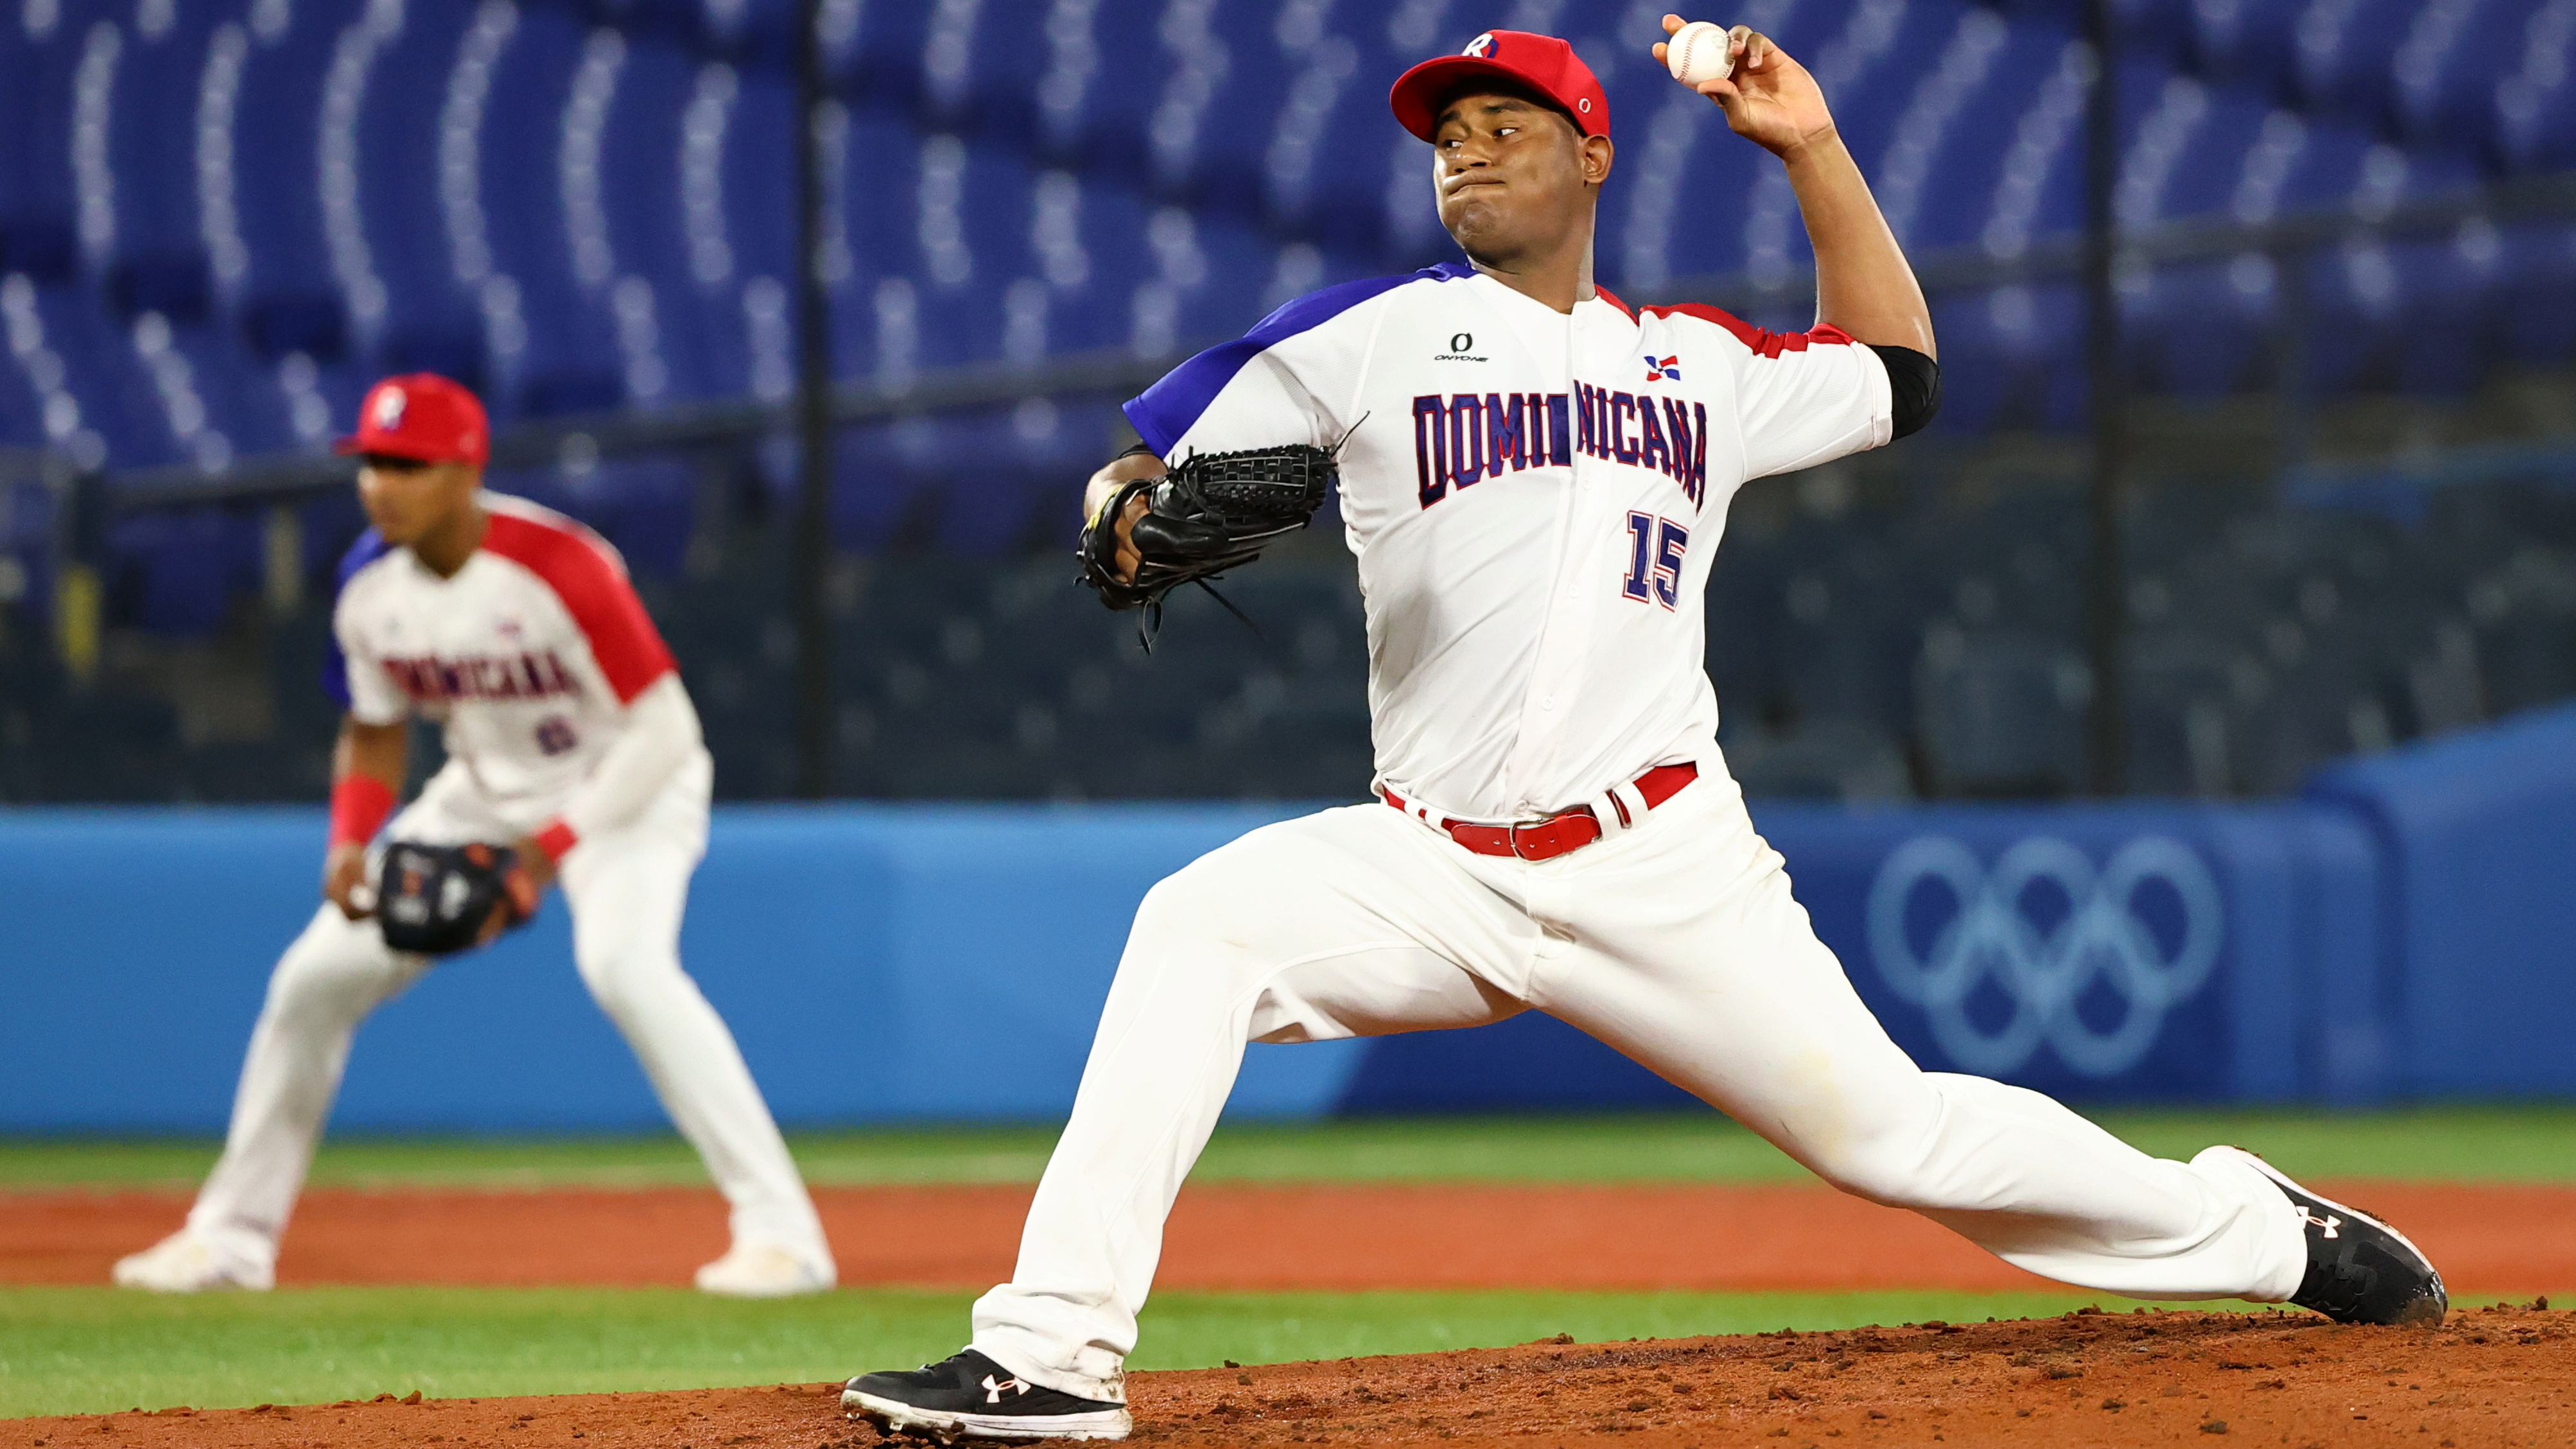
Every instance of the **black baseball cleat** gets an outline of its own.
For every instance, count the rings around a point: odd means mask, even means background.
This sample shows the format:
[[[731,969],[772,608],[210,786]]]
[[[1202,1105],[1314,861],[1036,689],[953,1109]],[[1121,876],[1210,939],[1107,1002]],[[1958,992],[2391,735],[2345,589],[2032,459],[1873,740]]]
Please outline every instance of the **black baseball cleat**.
[[[1023,1441],[1046,1439],[1121,1440],[1129,1434],[1132,1420],[1124,1404],[1082,1398],[1026,1382],[981,1353],[969,1348],[944,1361],[915,1370],[869,1373],[848,1380],[841,1398],[846,1416],[874,1421],[886,1434],[907,1434],[949,1443],[961,1438]]]
[[[2447,1294],[2438,1272],[2427,1256],[2397,1230],[2371,1215],[2300,1186],[2251,1152],[2243,1157],[2282,1191],[2302,1220],[2308,1257],[2306,1273],[2291,1301],[2343,1323],[2436,1327],[2447,1313]]]

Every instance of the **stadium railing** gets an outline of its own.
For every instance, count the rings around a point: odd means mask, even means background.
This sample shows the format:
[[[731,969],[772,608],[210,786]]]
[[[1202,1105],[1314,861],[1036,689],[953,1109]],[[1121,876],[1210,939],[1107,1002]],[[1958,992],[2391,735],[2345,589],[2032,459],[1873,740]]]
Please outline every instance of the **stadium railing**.
[[[2187,219],[2123,232],[2120,269],[2151,277],[2255,257],[2274,269],[2270,376],[2235,399],[2154,400],[2165,422],[2136,428],[2127,679],[2140,793],[2231,795],[2285,792],[2321,760],[2472,721],[2576,689],[2548,659],[2575,638],[2547,583],[2576,568],[2556,498],[2576,451],[2551,437],[2337,457],[2389,407],[2378,394],[2323,395],[2305,384],[2307,273],[2343,248],[2576,218],[2576,176],[2515,179],[2363,213],[2345,206],[2250,224]],[[1140,670],[1128,625],[1072,595],[1062,557],[1079,478],[1120,436],[1114,405],[1176,360],[1117,352],[840,382],[831,592],[838,792],[876,796],[1091,797],[1148,791],[1272,797],[1346,793],[1367,776],[1356,600],[1327,530],[1241,579],[1277,626],[1252,645],[1184,616],[1152,668]],[[2072,520],[2083,463],[2046,425],[2070,422],[2065,351],[1995,357],[1966,329],[1944,345],[1953,405],[1973,422],[1740,499],[1713,589],[1711,658],[1740,770],[1757,792],[1860,798],[2050,796],[2081,789],[2081,716],[2092,685],[2074,621],[2087,548]],[[523,421],[495,439],[496,479],[583,514],[620,543],[645,579],[707,713],[728,796],[766,799],[794,791],[795,638],[783,536],[792,512],[794,399],[786,397]],[[217,474],[184,467],[73,476],[49,461],[35,511],[46,514],[26,599],[56,639],[93,641],[68,660],[74,682],[98,673],[107,621],[149,612],[134,580],[102,577],[104,540],[137,519],[254,518],[261,562],[205,586],[264,596],[274,731],[302,759],[327,738],[328,714],[308,699],[331,555],[356,525],[345,459],[299,453],[243,459]],[[175,743],[127,755],[113,798],[290,798],[313,783],[252,747],[221,784],[201,778],[228,736],[181,708]],[[1978,247],[1919,259],[1937,309],[2067,286],[2082,258],[2075,238],[2045,236],[2006,256]],[[1812,279],[1795,272],[1677,282],[1653,300],[1709,300],[1778,325],[1800,325]],[[1150,780],[1122,778],[1099,747],[1122,736],[1163,739],[1196,763]],[[2373,578],[2429,519],[2442,540],[2433,572],[2392,590]],[[2049,390],[2036,406],[1976,400],[1999,377]],[[129,726],[159,718],[138,700],[107,713]],[[95,795],[48,759],[65,788],[32,799]]]

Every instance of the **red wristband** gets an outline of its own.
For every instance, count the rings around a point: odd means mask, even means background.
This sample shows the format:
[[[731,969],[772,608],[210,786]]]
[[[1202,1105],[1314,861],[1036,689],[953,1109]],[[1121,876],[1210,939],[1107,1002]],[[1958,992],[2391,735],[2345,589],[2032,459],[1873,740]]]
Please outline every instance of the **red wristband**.
[[[578,834],[568,823],[558,818],[543,826],[533,837],[535,843],[545,851],[551,861],[560,862],[566,853],[578,843]]]
[[[334,846],[351,843],[364,844],[372,839],[398,804],[394,791],[376,778],[353,771],[335,781],[332,794],[330,843]]]

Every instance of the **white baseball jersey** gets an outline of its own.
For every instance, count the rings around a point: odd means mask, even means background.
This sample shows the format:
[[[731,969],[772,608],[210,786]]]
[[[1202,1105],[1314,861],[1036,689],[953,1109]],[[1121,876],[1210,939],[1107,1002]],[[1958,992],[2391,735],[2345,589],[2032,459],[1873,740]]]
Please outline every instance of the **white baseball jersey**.
[[[1193,357],[1125,407],[1130,421],[1165,458],[1303,442],[1339,449],[1342,508],[1366,606],[1376,767],[1384,785],[1449,817],[1506,822],[1584,802],[1658,764],[1710,758],[1718,711],[1704,664],[1703,589],[1736,487],[1887,442],[1891,435],[1890,383],[1878,356],[1833,328],[1773,334],[1699,305],[1634,311],[1604,291],[1564,315],[1459,262],[1414,273],[1331,286],[1284,306],[1241,339]]]
[[[486,492],[478,498],[490,521],[482,543],[454,576],[442,578],[370,529],[343,559],[327,685],[360,722],[391,725],[414,713],[443,722],[451,759],[436,781],[395,819],[394,832],[439,844],[492,838],[494,826],[527,831],[561,812],[578,787],[616,774],[612,745],[629,759],[677,714],[695,753],[625,828],[591,834],[561,860],[560,882],[572,920],[575,963],[586,986],[632,1047],[678,1129],[697,1149],[729,1204],[735,1245],[783,1249],[801,1266],[808,1287],[832,1282],[832,1251],[794,1163],[727,1026],[680,964],[679,941],[689,882],[703,847],[709,771],[694,723],[668,653],[612,547],[578,523],[527,501]],[[429,958],[389,950],[375,924],[324,902],[277,966],[242,1069],[224,1152],[193,1205],[186,1231],[241,1279],[266,1286],[360,1022],[433,967]]]
[[[626,724],[626,705],[676,666],[611,545],[579,523],[526,500],[486,492],[479,499],[490,517],[485,539],[454,576],[443,578],[369,529],[343,561],[326,684],[358,721],[391,725],[415,713],[441,723],[450,759],[498,815],[527,829],[558,812]]]

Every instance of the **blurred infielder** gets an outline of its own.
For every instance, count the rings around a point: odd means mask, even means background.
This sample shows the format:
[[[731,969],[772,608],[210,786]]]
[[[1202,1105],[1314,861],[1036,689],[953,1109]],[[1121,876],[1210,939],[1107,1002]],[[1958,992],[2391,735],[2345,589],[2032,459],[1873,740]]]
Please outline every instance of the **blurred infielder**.
[[[844,1405],[892,1430],[1011,1438],[1123,1436],[1129,1425],[1122,1379],[1175,1195],[1218,1118],[1248,1041],[1292,1042],[1488,1023],[1534,1007],[1577,1025],[1727,1112],[1845,1191],[1923,1212],[2020,1267],[2091,1288],[2147,1297],[2294,1300],[2358,1321],[2439,1318],[2445,1302],[2432,1265],[2383,1225],[2303,1191],[2236,1148],[2212,1148],[2188,1163],[2151,1159],[2042,1096],[1973,1077],[1924,1073],[1888,1039],[1818,938],[1725,769],[1703,657],[1702,593],[1731,497],[1742,483],[1886,443],[1925,423],[1938,399],[1930,319],[1919,289],[1808,73],[1759,34],[1720,32],[1727,64],[1694,87],[1786,165],[1817,256],[1818,321],[1807,333],[1767,333],[1707,307],[1629,309],[1590,280],[1595,198],[1613,163],[1605,95],[1565,41],[1501,30],[1405,73],[1390,96],[1397,120],[1429,144],[1438,213],[1468,261],[1320,290],[1178,368],[1126,408],[1147,447],[1095,475],[1086,547],[1117,582],[1185,578],[1247,478],[1205,454],[1337,448],[1345,522],[1366,602],[1378,800],[1259,829],[1157,885],[1138,912],[1069,1121],[1036,1194],[1013,1277],[974,1305],[972,1347],[940,1364],[852,1379]]]
[[[712,770],[696,714],[669,653],[610,545],[576,522],[525,501],[480,490],[489,431],[473,394],[441,376],[388,378],[365,396],[359,430],[339,448],[362,456],[358,493],[372,524],[341,565],[328,683],[349,711],[338,738],[323,905],[277,965],[243,1067],[225,1149],[179,1233],[115,1265],[116,1283],[159,1291],[271,1287],[278,1244],[335,1094],[357,1024],[433,964],[429,952],[479,944],[526,917],[558,870],[573,918],[576,966],[594,998],[628,1040],[673,1122],[698,1151],[731,1208],[732,1248],[696,1274],[702,1290],[769,1297],[830,1288],[836,1271],[813,1205],[729,1030],[680,965],[677,945],[688,884],[705,844]],[[411,805],[395,814],[412,714],[440,721],[450,758]],[[386,867],[382,892],[371,887],[371,846],[390,815]]]

